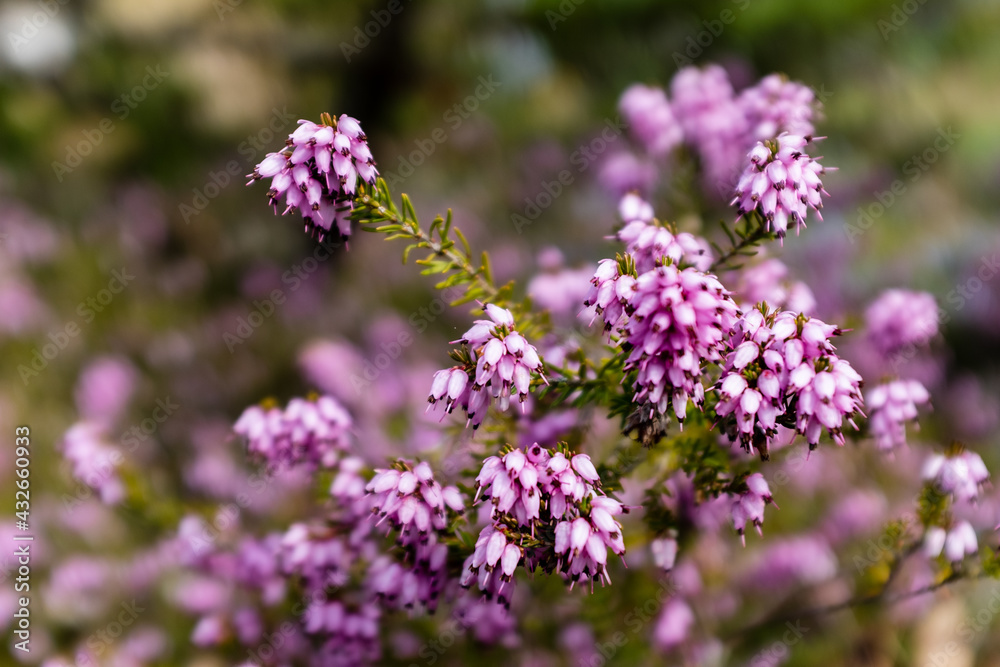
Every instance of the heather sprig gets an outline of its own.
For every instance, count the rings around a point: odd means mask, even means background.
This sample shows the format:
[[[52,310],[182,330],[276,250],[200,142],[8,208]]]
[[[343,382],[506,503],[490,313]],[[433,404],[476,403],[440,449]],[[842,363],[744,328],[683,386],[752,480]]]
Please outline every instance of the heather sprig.
[[[378,179],[371,187],[362,189],[355,201],[357,208],[353,215],[365,231],[384,234],[387,241],[402,239],[409,242],[403,251],[403,264],[407,262],[412,251],[427,251],[424,256],[415,261],[423,268],[421,275],[438,275],[444,277],[434,287],[441,290],[462,285],[466,287],[465,294],[452,302],[453,306],[475,301],[513,307],[517,313],[517,304],[510,304],[513,291],[513,281],[497,287],[494,281],[488,253],[484,252],[476,257],[461,230],[453,224],[452,211],[448,210],[445,216],[437,216],[426,230],[421,226],[411,201],[406,194],[401,195],[399,207],[395,204],[388,186],[383,179]]]

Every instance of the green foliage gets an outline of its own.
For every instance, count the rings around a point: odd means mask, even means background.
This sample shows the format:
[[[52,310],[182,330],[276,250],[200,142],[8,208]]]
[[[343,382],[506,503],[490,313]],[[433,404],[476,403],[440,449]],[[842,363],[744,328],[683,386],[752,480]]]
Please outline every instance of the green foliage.
[[[466,287],[463,295],[450,304],[459,305],[475,301],[511,308],[516,317],[518,312],[511,303],[513,282],[497,287],[494,282],[488,254],[484,251],[477,260],[466,238],[459,228],[453,226],[452,214],[450,208],[444,217],[438,215],[427,230],[422,229],[412,203],[406,194],[401,195],[399,208],[393,202],[391,193],[384,179],[379,179],[373,187],[363,187],[355,201],[357,207],[352,216],[366,231],[384,234],[387,241],[402,239],[409,241],[403,252],[403,264],[407,262],[412,252],[426,250],[426,255],[416,260],[417,264],[424,267],[420,274],[444,276],[434,287],[440,290],[462,285]]]
[[[922,524],[926,526],[944,525],[946,521],[949,507],[949,498],[946,494],[942,494],[935,486],[928,484],[923,487],[918,500],[918,516]]]
[[[751,257],[757,254],[760,245],[778,238],[777,234],[767,230],[767,225],[756,210],[746,215],[731,228],[724,220],[720,220],[720,225],[727,236],[732,246],[729,250],[725,251],[715,242],[710,242],[713,248],[719,256],[709,269],[710,272],[717,272],[740,269],[743,265],[735,262],[740,257]]]
[[[1000,554],[994,549],[983,549],[981,552],[981,563],[984,575],[1000,580]]]

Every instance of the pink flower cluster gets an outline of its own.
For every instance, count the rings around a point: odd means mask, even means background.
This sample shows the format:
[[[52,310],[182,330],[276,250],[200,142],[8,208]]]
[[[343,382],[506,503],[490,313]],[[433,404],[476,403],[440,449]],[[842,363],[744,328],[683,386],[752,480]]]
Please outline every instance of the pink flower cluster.
[[[352,199],[357,192],[358,182],[373,183],[378,173],[365,136],[357,119],[342,114],[336,121],[325,113],[321,125],[301,119],[298,128],[289,136],[286,147],[278,152],[268,154],[249,176],[249,184],[264,178],[272,178],[268,196],[276,210],[283,195],[285,202],[284,214],[299,211],[304,219],[307,233],[317,233],[320,239],[332,232],[335,224],[340,236],[345,239],[351,235],[350,214]]]
[[[760,80],[756,85],[742,91],[737,98],[737,103],[745,115],[751,136],[758,141],[776,137],[783,131],[810,137],[814,132],[814,109],[815,95],[812,89],[800,83],[788,80],[778,74],[771,74]]]
[[[745,547],[745,527],[748,522],[752,524],[761,536],[765,505],[770,504],[775,504],[767,483],[761,473],[755,473],[748,476],[745,480],[745,489],[740,493],[732,494],[733,500],[731,507],[731,513],[734,526]]]
[[[322,635],[325,640],[321,650],[313,663],[319,667],[349,667],[355,665],[374,664],[381,656],[381,647],[379,635],[379,623],[381,611],[376,604],[369,602],[353,607],[344,604],[340,601],[317,598],[305,609],[304,620],[306,633]]]
[[[898,289],[890,289],[885,291],[869,305],[865,313],[865,318],[869,336],[876,348],[887,358],[908,347],[918,347],[926,344],[938,333],[938,309],[934,296],[929,293]]]
[[[960,562],[967,556],[974,555],[978,550],[978,542],[975,530],[969,522],[964,520],[956,522],[948,531],[938,526],[928,527],[924,537],[924,552],[930,558],[936,558],[943,553],[946,559],[954,564]]]
[[[862,378],[846,361],[838,357],[830,340],[840,330],[817,319],[787,311],[767,313],[757,308],[739,318],[728,341],[730,348],[718,386],[720,397],[716,412],[720,417],[735,416],[735,424],[726,430],[732,440],[739,438],[744,449],[756,448],[765,456],[780,424],[793,427],[808,440],[811,449],[816,447],[824,427],[839,445],[845,444],[841,429],[845,419],[853,424],[853,414],[860,413],[863,404],[860,389]]]
[[[107,443],[106,428],[98,423],[83,421],[75,424],[64,434],[61,444],[61,451],[64,458],[70,463],[73,477],[80,482],[97,491],[103,504],[113,505],[123,501],[125,494],[125,488],[117,469],[124,458],[120,451]]]
[[[701,383],[704,363],[720,361],[724,340],[739,313],[728,292],[714,276],[691,268],[680,270],[674,265],[657,266],[638,277],[630,301],[631,315],[624,328],[629,354],[625,366],[626,371],[637,370],[635,402],[650,403],[650,410],[666,415],[669,400],[673,403],[674,412],[679,422],[683,423],[689,398],[700,406],[704,397],[704,389]]]
[[[352,420],[346,410],[331,396],[321,396],[315,400],[293,398],[284,409],[276,406],[253,406],[245,410],[233,427],[234,432],[246,438],[249,453],[271,464],[293,464],[304,463],[334,468],[340,455],[348,446],[348,434],[352,427]]]
[[[443,402],[445,413],[450,413],[457,404],[467,412],[469,422],[475,430],[481,424],[487,413],[492,400],[497,400],[500,410],[508,410],[511,396],[516,394],[522,404],[527,398],[533,374],[545,381],[542,371],[542,363],[535,347],[516,331],[513,316],[510,311],[488,303],[484,309],[491,320],[477,320],[461,339],[452,342],[467,345],[471,355],[468,364],[438,371],[434,376],[428,402],[435,407],[438,402]],[[470,384],[470,370],[473,374]]]
[[[806,137],[814,135],[815,95],[808,87],[772,74],[737,95],[724,69],[715,64],[704,68],[686,67],[677,72],[670,85],[670,100],[662,89],[637,83],[626,90],[619,101],[619,108],[630,127],[632,134],[650,157],[661,157],[683,143],[692,148],[700,160],[707,189],[729,195],[747,151],[758,141],[772,140],[784,131]],[[636,163],[631,172],[639,170],[642,164]]]
[[[745,152],[754,139],[749,134],[749,122],[734,93],[733,88],[724,69],[716,64],[704,68],[686,67],[678,71],[671,83],[671,94],[675,114],[681,123],[684,132],[685,142],[693,148],[700,159],[705,178],[705,188],[724,187],[727,191]]]
[[[604,321],[604,331],[609,332],[617,332],[623,327],[631,308],[630,302],[634,295],[636,287],[636,277],[631,272],[629,259],[605,259],[600,262],[591,282],[591,286],[584,301],[584,306],[596,308],[591,323],[600,315]]]
[[[824,173],[824,169],[817,160],[803,151],[812,138],[783,132],[774,141],[758,142],[748,153],[749,162],[736,187],[736,193],[731,203],[738,205],[739,219],[756,210],[769,230],[773,230],[781,240],[786,234],[789,223],[794,224],[796,231],[805,226],[805,218],[810,207],[822,218],[819,212],[822,207],[822,195],[828,195],[824,189],[820,178]]]
[[[868,424],[871,434],[875,437],[877,446],[881,451],[889,451],[906,444],[905,424],[909,421],[916,421],[918,413],[918,406],[929,403],[929,394],[925,387],[917,380],[895,380],[876,387],[868,392],[866,404],[869,410],[869,419]]]
[[[611,581],[606,566],[608,549],[621,556],[625,552],[621,526],[615,518],[626,511],[619,501],[601,494],[598,474],[588,455],[545,449],[535,443],[526,451],[511,449],[501,456],[487,457],[477,478],[477,500],[481,494],[492,502],[491,521],[480,533],[474,552],[465,562],[462,584],[469,587],[474,581],[487,595],[509,605],[512,584],[508,585],[521,561],[530,572],[538,568],[548,573],[558,571],[571,581],[570,588],[581,579]]]
[[[364,663],[378,656],[378,622],[384,610],[402,609],[434,612],[448,582],[449,549],[443,538],[448,535],[449,522],[464,511],[465,501],[456,486],[441,487],[428,464],[397,460],[391,468],[379,469],[366,485],[358,472],[357,459],[350,457],[343,459],[330,493],[339,502],[324,523],[292,525],[281,538],[280,562],[283,575],[298,580],[312,602],[304,615],[305,632],[321,636],[325,646],[333,650],[336,642],[343,642],[349,654]],[[397,533],[395,550],[382,553],[371,528],[385,521]],[[361,517],[357,512],[359,497],[371,511]],[[377,523],[369,518],[374,513],[380,517]]]
[[[464,512],[464,501],[457,487],[451,486],[442,488],[435,480],[430,466],[425,462],[416,464],[400,459],[392,469],[376,469],[376,474],[367,485],[373,513],[380,515],[379,523],[386,520],[399,532],[402,540],[406,541],[419,539],[433,530],[440,531],[446,527],[447,507],[458,514]]]
[[[617,238],[626,245],[626,250],[634,257],[637,271],[641,273],[651,270],[658,264],[662,264],[666,258],[679,266],[692,266],[701,271],[707,271],[713,262],[713,256],[709,244],[703,239],[687,232],[674,234],[666,228],[648,221],[635,219],[626,221],[625,226],[617,232]]]
[[[367,486],[373,513],[380,515],[379,523],[386,520],[399,534],[396,542],[406,553],[403,563],[388,555],[379,556],[372,564],[368,573],[368,587],[388,607],[421,608],[433,612],[447,581],[448,546],[438,539],[447,532],[449,508],[455,514],[464,514],[465,502],[459,490],[453,486],[442,487],[434,478],[432,470],[426,462],[416,464],[400,459],[392,469],[379,469]]]
[[[989,473],[981,457],[968,449],[946,454],[935,454],[925,462],[922,472],[923,479],[935,485],[941,493],[952,496],[958,501],[971,502],[978,500],[980,489],[989,480]]]
[[[349,583],[352,569],[358,562],[370,557],[373,547],[368,538],[371,530],[358,531],[347,525],[347,531],[336,531],[327,526],[296,523],[289,527],[282,536],[280,558],[283,574],[300,579],[307,589],[321,591],[329,587],[343,587]]]
[[[809,315],[815,310],[816,300],[810,288],[802,281],[790,281],[788,267],[777,258],[768,258],[756,264],[744,266],[738,273],[737,285],[734,291],[734,297],[744,312],[749,310],[761,302],[766,302],[771,307]]]
[[[683,141],[683,132],[673,113],[665,92],[661,89],[640,84],[633,84],[623,93],[619,102],[619,109],[632,132],[643,145],[651,156],[661,156],[671,151]]]

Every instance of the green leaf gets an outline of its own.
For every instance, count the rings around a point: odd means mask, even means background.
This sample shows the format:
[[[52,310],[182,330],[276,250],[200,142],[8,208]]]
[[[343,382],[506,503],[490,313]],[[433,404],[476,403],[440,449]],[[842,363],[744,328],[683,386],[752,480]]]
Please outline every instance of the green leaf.
[[[411,201],[405,193],[401,195],[402,206],[403,205],[404,218],[407,219],[416,221],[418,218]]]
[[[720,220],[720,224],[723,230],[726,234],[730,241],[734,246],[737,244],[736,238],[731,230],[724,220]]]
[[[442,236],[442,240],[443,239],[447,238],[451,230],[453,219],[452,211],[450,208],[447,210],[444,229]]]
[[[471,249],[466,238],[459,228],[455,227],[454,230],[455,233],[459,238],[464,248],[464,252],[466,257],[471,257]]]
[[[490,260],[487,252],[483,250],[481,257],[481,270],[485,278],[489,283],[493,282],[491,266],[490,265]]]
[[[472,293],[471,288],[465,295],[449,303],[452,306],[459,306],[473,301],[476,297]]]

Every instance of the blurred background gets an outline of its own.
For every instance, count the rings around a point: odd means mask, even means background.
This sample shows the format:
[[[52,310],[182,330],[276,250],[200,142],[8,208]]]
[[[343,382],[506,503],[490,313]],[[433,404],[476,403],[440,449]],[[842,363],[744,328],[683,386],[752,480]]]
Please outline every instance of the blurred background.
[[[518,295],[540,270],[591,265],[617,248],[604,239],[614,226],[616,200],[602,184],[601,167],[629,145],[615,110],[620,93],[634,81],[666,86],[681,65],[720,63],[738,90],[775,71],[813,87],[821,103],[824,165],[839,167],[824,180],[830,195],[823,219],[773,250],[815,293],[819,318],[857,328],[864,306],[887,286],[932,292],[946,314],[937,362],[922,371],[941,380],[937,410],[952,432],[932,426],[923,435],[970,442],[995,463],[1000,348],[1000,188],[1000,85],[1000,4],[989,0],[794,2],[787,0],[658,2],[647,0],[313,2],[301,0],[6,1],[0,8],[0,345],[6,371],[0,399],[2,433],[26,423],[33,431],[33,519],[47,537],[35,560],[39,588],[55,599],[37,597],[37,660],[87,636],[88,603],[101,608],[95,553],[133,553],[188,510],[226,498],[219,470],[243,465],[229,426],[246,406],[271,395],[282,401],[318,389],[336,394],[355,414],[376,415],[380,426],[363,432],[371,458],[400,449],[412,456],[438,443],[407,415],[425,399],[430,373],[447,363],[446,342],[468,327],[468,309],[441,307],[431,281],[399,262],[399,246],[356,232],[345,249],[319,253],[296,217],[274,216],[261,183],[246,189],[246,175],[304,119],[345,112],[361,120],[379,168],[396,193],[409,192],[424,221],[450,207],[475,248],[490,248],[499,280],[518,279]],[[110,435],[137,473],[126,479],[128,497],[180,499],[140,511],[126,501],[117,517],[88,497],[68,513],[79,488],[56,453],[63,434],[90,411],[113,415]],[[844,643],[818,637],[795,647],[789,664],[912,664],[936,649],[911,629],[901,633],[860,617],[848,622]],[[715,222],[734,216],[723,199],[701,201],[661,191],[657,213],[716,240],[724,239]],[[1000,640],[987,632],[962,645],[963,664],[1000,664]],[[155,622],[181,644],[193,622],[160,608]],[[649,659],[644,642],[633,642],[608,664],[633,664]],[[0,448],[0,473],[6,490],[13,479],[13,447]],[[289,481],[287,511],[270,517],[287,523],[304,494]],[[175,645],[156,664],[182,664],[188,654]],[[68,573],[55,565],[68,550],[84,562]],[[552,183],[567,169],[573,178],[552,197]],[[381,353],[394,358],[387,370],[371,368]],[[395,345],[406,332],[416,334],[412,345]],[[943,612],[960,621],[964,612],[954,605]],[[752,656],[753,640],[733,655]]]

